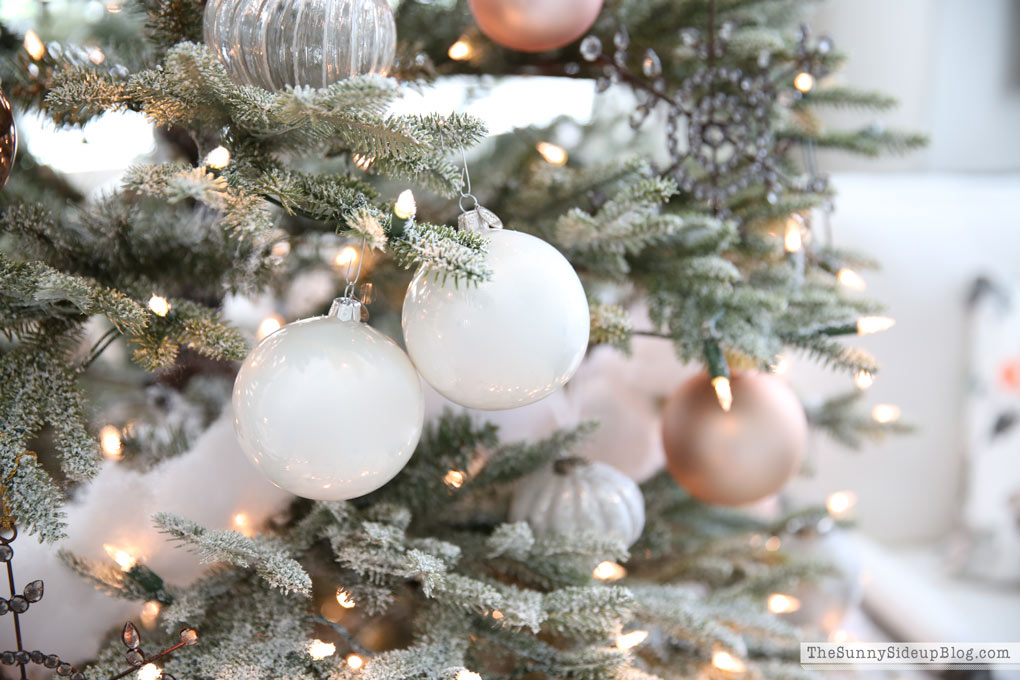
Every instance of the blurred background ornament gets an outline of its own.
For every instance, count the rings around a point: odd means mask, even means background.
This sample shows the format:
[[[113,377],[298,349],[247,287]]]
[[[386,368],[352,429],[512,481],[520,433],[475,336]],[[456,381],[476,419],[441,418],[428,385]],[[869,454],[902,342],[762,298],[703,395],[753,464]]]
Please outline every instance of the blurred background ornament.
[[[5,92],[0,88],[0,188],[6,185],[12,170],[17,150],[17,134],[11,104]]]
[[[291,323],[265,338],[244,361],[236,379],[233,396],[235,428],[246,455],[269,480],[296,495],[319,500],[343,500],[362,496],[386,484],[405,466],[416,448],[423,424],[423,398],[418,376],[406,355],[392,340],[361,321],[361,304],[347,297],[335,301],[329,315]]]
[[[804,454],[807,440],[807,422],[803,408],[797,397],[781,379],[767,374],[742,372],[729,379],[732,396],[731,408],[727,411],[720,407],[719,398],[708,374],[700,374],[690,379],[671,396],[664,406],[662,431],[668,469],[677,482],[693,496],[703,502],[722,505],[745,505],[762,499],[781,490],[798,469]]]
[[[521,480],[515,490],[509,513],[509,521],[514,522],[526,521],[538,536],[572,533],[592,533],[620,539],[628,548],[639,538],[644,527],[645,517],[644,500],[640,490],[634,482],[622,473],[608,465],[575,457],[558,459]]]
[[[602,7],[602,0],[470,0],[469,4],[476,22],[483,33],[495,42],[511,49],[526,52],[540,52],[556,49],[569,44],[580,38],[594,23]]]
[[[576,372],[587,350],[590,322],[586,293],[573,267],[559,251],[538,237],[485,223],[484,219],[499,220],[486,209],[477,207],[461,215],[461,228],[475,230],[487,240],[486,263],[492,272],[489,280],[468,286],[425,268],[419,270],[407,290],[402,309],[403,334],[409,355],[426,382],[451,401],[470,408],[486,410],[510,409],[533,403],[561,388]]]
[[[387,75],[394,62],[396,46],[396,24],[387,0],[209,0],[205,9],[203,30],[205,43],[218,57],[232,78],[238,82],[273,90],[302,86],[321,88],[348,77],[369,74]]]

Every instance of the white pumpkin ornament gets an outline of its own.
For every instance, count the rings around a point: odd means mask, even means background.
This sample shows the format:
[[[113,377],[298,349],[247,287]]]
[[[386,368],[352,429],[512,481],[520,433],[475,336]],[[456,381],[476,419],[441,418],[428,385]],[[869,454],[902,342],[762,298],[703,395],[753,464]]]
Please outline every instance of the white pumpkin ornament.
[[[515,489],[508,518],[513,522],[526,521],[538,536],[582,532],[603,534],[621,540],[628,548],[639,538],[644,528],[645,518],[644,500],[639,488],[630,478],[609,465],[576,457],[557,459],[521,480]]]
[[[445,398],[466,407],[485,410],[500,410],[520,407],[540,400],[562,387],[577,371],[588,345],[590,319],[586,295],[579,278],[567,259],[547,242],[526,233],[504,229],[497,216],[478,206],[460,216],[460,228],[479,232],[488,242],[487,262],[492,272],[491,278],[476,285],[465,285],[423,268],[415,276],[405,295],[401,323],[408,353],[423,378]]]
[[[420,381],[409,359],[392,340],[361,321],[361,304],[349,297],[336,299],[328,315],[293,322],[266,337],[246,358],[236,378],[232,401],[235,429],[246,456],[271,482],[299,496],[320,500],[345,500],[368,494],[390,481],[406,464],[415,450],[423,424],[424,404]]]

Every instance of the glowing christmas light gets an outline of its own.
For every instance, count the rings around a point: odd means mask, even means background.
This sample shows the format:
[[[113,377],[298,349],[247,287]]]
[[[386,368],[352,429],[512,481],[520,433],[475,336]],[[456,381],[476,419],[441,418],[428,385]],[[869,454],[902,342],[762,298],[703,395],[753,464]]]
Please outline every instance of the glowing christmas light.
[[[858,371],[854,377],[854,382],[857,388],[863,391],[869,389],[874,383],[874,377],[869,371]]]
[[[155,601],[147,601],[143,606],[141,611],[140,618],[143,625],[148,628],[152,628],[155,623],[161,610],[160,602]]]
[[[40,60],[46,53],[46,48],[39,36],[34,30],[30,29],[26,32],[24,39],[24,47],[26,51],[33,60]]]
[[[229,150],[221,145],[215,148],[206,156],[204,164],[210,168],[219,170],[225,168],[230,163],[231,157]]]
[[[136,675],[137,680],[157,680],[160,676],[162,672],[160,668],[153,663],[149,663],[140,667]]]
[[[787,222],[784,237],[784,248],[789,253],[794,253],[803,249],[803,239],[804,225],[802,219],[798,216],[792,216]]]
[[[87,49],[87,55],[91,62],[97,65],[102,64],[105,60],[105,55],[101,49],[97,47],[91,47]]]
[[[357,670],[361,669],[364,665],[364,659],[360,655],[351,653],[346,658],[346,662],[347,666],[353,670]]]
[[[470,43],[462,38],[452,44],[448,50],[448,55],[450,59],[460,61],[469,60],[472,56],[474,51]]]
[[[626,576],[626,569],[622,566],[614,562],[608,561],[603,561],[597,565],[593,571],[593,577],[601,581],[609,582],[619,580]]]
[[[857,330],[858,334],[863,335],[878,333],[892,328],[895,324],[895,320],[889,317],[881,316],[865,316],[857,320]]]
[[[461,669],[455,677],[455,680],[482,680],[481,675],[473,671],[466,669]]]
[[[862,277],[854,270],[847,268],[840,268],[837,273],[837,280],[839,284],[851,290],[862,291],[866,290],[866,283]]]
[[[122,456],[122,441],[119,429],[111,425],[106,425],[100,431],[99,439],[102,451],[105,458],[115,460],[119,460]]]
[[[465,474],[457,470],[451,469],[444,477],[444,482],[452,488],[460,488],[463,484],[465,480]]]
[[[335,644],[315,639],[307,647],[308,654],[315,660],[320,660],[333,655],[336,650]]]
[[[887,424],[897,421],[901,415],[901,408],[894,404],[876,404],[871,411],[871,415],[874,420],[881,424]]]
[[[362,170],[366,170],[370,168],[374,162],[376,158],[355,153],[351,157],[356,167]]]
[[[170,310],[171,306],[167,299],[159,295],[153,294],[148,301],[148,308],[155,314],[160,317],[165,317]]]
[[[769,611],[775,614],[788,613],[794,612],[800,609],[801,603],[798,598],[784,594],[776,593],[769,596],[767,603]]]
[[[781,539],[777,536],[771,536],[766,540],[764,545],[766,550],[772,552],[779,550],[781,546]]]
[[[394,207],[394,214],[400,219],[406,220],[416,215],[416,202],[412,191],[409,189],[403,191],[399,195]]]
[[[492,614],[491,615],[494,620],[501,620],[504,618],[504,614],[500,611],[498,610],[493,610]]]
[[[746,666],[741,660],[729,653],[723,650],[715,650],[712,659],[712,665],[720,670],[733,673],[741,673],[746,670]]]
[[[807,72],[799,72],[793,82],[795,88],[802,93],[806,93],[812,90],[815,84],[815,79],[813,75]]]
[[[856,496],[853,492],[847,491],[838,491],[829,495],[826,504],[826,506],[830,514],[837,517],[841,517],[850,511],[856,505]]]
[[[335,264],[339,267],[357,263],[358,259],[360,258],[360,254],[358,250],[352,246],[346,246],[338,252],[334,260]]]
[[[108,556],[116,562],[123,572],[129,571],[137,564],[137,559],[125,550],[113,546],[109,544],[104,544],[104,549]]]
[[[617,648],[622,651],[626,651],[641,644],[649,635],[648,631],[638,630],[623,634],[617,635],[616,644]]]
[[[278,330],[283,326],[283,319],[279,315],[273,314],[262,320],[259,325],[256,332],[257,338],[260,341]]]
[[[346,609],[350,609],[356,606],[355,602],[343,588],[338,588],[336,595],[336,599],[340,606]]]
[[[271,254],[275,257],[281,258],[285,257],[290,253],[291,247],[289,241],[279,241],[272,246],[271,250]]]
[[[784,355],[777,355],[774,365],[772,367],[772,372],[776,375],[784,375],[789,372],[790,362]]]
[[[560,166],[565,165],[568,159],[567,152],[560,146],[544,141],[536,144],[536,149],[541,156],[549,163],[553,165]]]
[[[711,383],[714,389],[721,408],[726,412],[729,412],[732,406],[733,400],[730,381],[726,376],[718,376],[712,379]]]

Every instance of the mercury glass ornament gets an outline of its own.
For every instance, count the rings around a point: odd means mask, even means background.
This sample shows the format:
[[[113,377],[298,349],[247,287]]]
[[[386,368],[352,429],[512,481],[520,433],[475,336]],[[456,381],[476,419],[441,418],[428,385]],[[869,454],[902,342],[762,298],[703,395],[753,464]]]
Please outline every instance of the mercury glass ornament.
[[[407,356],[392,340],[361,321],[361,305],[347,297],[335,301],[329,315],[294,322],[267,336],[246,358],[236,378],[232,401],[235,429],[245,454],[270,481],[299,496],[319,500],[345,500],[371,493],[392,479],[408,462],[420,437],[425,406],[419,378]]]
[[[347,77],[370,74],[386,75],[395,61],[396,24],[387,0],[208,0],[204,15],[204,40],[237,82],[276,91],[289,86],[324,87]]]

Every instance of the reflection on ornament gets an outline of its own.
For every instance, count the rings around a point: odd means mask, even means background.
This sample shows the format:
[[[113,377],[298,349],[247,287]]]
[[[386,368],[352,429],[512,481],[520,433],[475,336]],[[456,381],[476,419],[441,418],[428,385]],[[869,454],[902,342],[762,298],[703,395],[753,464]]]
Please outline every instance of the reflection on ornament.
[[[320,660],[333,655],[336,651],[336,647],[334,643],[326,642],[316,639],[309,643],[307,650],[308,654],[315,660]]]
[[[405,344],[412,361],[426,382],[451,401],[470,408],[492,410],[515,408],[536,402],[562,387],[576,372],[587,348],[590,320],[586,295],[578,276],[564,256],[547,242],[523,232],[478,225],[477,230],[487,241],[487,262],[492,277],[475,285],[466,285],[421,267],[408,288],[402,309],[402,322]],[[462,228],[473,228],[467,218],[483,214],[473,210],[462,216]]]
[[[508,48],[526,52],[541,52],[559,48],[569,44],[580,38],[594,23],[602,6],[602,0],[469,0],[469,6],[480,29],[493,41]]]
[[[386,0],[209,0],[205,7],[203,26],[204,41],[236,82],[275,91],[290,86],[321,88],[351,76],[388,73],[395,59],[396,27],[392,12]]]
[[[351,157],[356,167],[362,170],[368,170],[373,164],[375,160],[375,157],[362,155],[364,154],[354,153]]]

